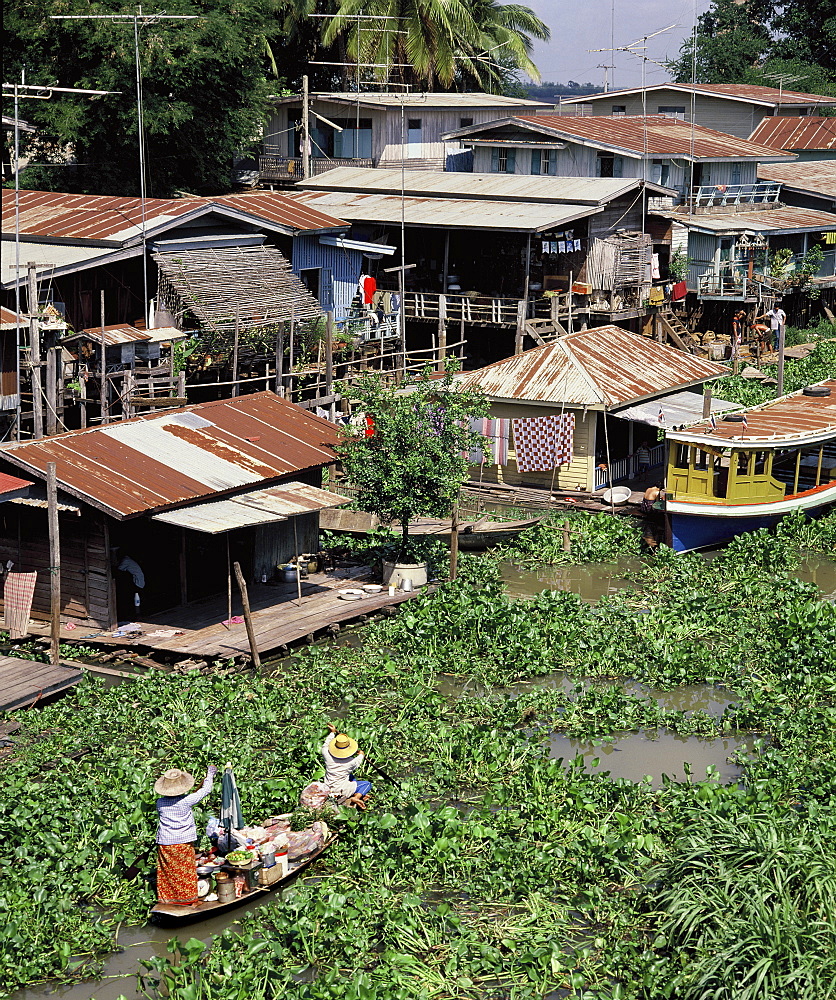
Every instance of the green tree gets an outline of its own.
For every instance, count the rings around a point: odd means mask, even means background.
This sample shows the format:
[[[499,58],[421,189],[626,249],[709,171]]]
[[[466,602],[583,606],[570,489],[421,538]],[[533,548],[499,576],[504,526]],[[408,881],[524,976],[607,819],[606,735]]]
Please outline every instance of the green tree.
[[[447,517],[467,476],[469,451],[484,440],[469,429],[469,418],[487,414],[488,402],[482,392],[462,391],[455,388],[455,376],[451,371],[438,379],[429,367],[417,377],[399,386],[385,382],[378,373],[370,373],[343,390],[373,422],[373,428],[359,434],[351,426],[345,429],[337,451],[348,479],[358,487],[357,503],[361,508],[376,514],[384,521],[399,520],[402,525],[400,559],[407,553],[409,521],[416,516]]]
[[[140,30],[140,58],[142,67],[148,192],[156,196],[167,196],[179,189],[200,193],[228,190],[233,155],[258,143],[268,105],[266,97],[280,86],[270,75],[287,63],[280,48],[284,0],[237,0],[234,11],[226,0],[171,0],[165,13],[201,15],[199,21],[149,21]],[[16,79],[25,66],[27,82],[120,91],[118,95],[92,100],[68,97],[26,102],[25,116],[38,127],[38,132],[25,151],[36,165],[23,171],[22,184],[40,188],[123,195],[139,193],[133,23],[125,21],[50,21],[50,15],[100,13],[84,0],[45,0],[41,3],[19,2],[6,14],[6,79]],[[109,13],[135,13],[136,3],[114,0],[106,6]]]
[[[391,79],[425,89],[464,89],[475,86],[487,89],[500,89],[515,70],[522,70],[539,79],[539,74],[530,57],[532,38],[547,40],[550,35],[548,27],[527,7],[515,4],[503,5],[493,0],[341,0],[336,17],[327,23],[323,36],[326,45],[343,38],[349,61],[378,65],[373,74],[378,79]],[[378,21],[362,20],[351,20],[359,13],[377,16]]]

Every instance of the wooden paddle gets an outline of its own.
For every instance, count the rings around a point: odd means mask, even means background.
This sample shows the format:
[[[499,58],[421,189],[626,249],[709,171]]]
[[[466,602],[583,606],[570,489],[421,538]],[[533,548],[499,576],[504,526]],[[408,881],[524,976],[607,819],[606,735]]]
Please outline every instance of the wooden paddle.
[[[138,876],[142,869],[142,863],[146,861],[152,852],[157,846],[156,842],[152,842],[145,852],[137,857],[132,865],[124,869],[121,876],[124,880],[133,880]]]
[[[396,787],[400,789],[400,783],[393,778],[382,769],[366,757],[365,763],[367,763],[371,768]]]

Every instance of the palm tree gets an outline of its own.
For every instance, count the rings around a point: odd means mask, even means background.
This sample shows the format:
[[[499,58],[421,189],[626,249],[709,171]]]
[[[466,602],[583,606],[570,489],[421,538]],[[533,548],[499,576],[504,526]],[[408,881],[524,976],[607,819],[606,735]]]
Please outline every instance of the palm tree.
[[[503,5],[493,0],[341,0],[336,16],[328,21],[322,39],[328,46],[341,37],[345,40],[348,60],[371,65],[374,79],[404,83],[427,90],[439,88],[460,89],[475,85],[494,90],[507,76],[509,70],[522,70],[539,79],[539,73],[530,58],[532,38],[549,39],[549,29],[529,8],[515,4]],[[360,69],[361,78],[369,76]]]

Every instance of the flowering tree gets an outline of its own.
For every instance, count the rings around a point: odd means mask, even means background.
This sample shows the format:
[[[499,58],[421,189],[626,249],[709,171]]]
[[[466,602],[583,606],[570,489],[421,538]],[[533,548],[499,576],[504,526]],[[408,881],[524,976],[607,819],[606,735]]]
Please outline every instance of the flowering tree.
[[[368,373],[360,381],[341,389],[368,416],[364,428],[345,427],[337,450],[347,478],[359,488],[357,502],[361,508],[378,515],[383,521],[400,520],[403,534],[398,559],[404,560],[408,552],[409,521],[416,516],[444,517],[449,514],[467,474],[469,451],[484,444],[484,438],[470,429],[470,419],[487,415],[488,400],[480,391],[457,389],[453,371],[440,377],[428,367],[417,377],[399,385],[387,384],[378,373]]]

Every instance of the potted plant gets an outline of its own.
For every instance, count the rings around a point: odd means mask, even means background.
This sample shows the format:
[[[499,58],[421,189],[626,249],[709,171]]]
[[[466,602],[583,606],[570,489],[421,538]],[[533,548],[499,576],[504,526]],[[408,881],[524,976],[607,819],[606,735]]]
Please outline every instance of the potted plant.
[[[468,472],[470,450],[483,444],[483,437],[470,429],[470,418],[485,416],[489,404],[481,392],[457,390],[453,365],[441,378],[430,366],[417,376],[398,385],[385,381],[379,373],[368,373],[355,383],[340,388],[367,417],[361,430],[347,426],[336,449],[346,476],[358,489],[357,503],[360,508],[378,515],[382,522],[400,522],[400,541],[394,563],[384,562],[384,583],[396,584],[408,577],[416,587],[426,582],[426,561],[417,561],[410,544],[409,522],[417,516],[448,517]]]

